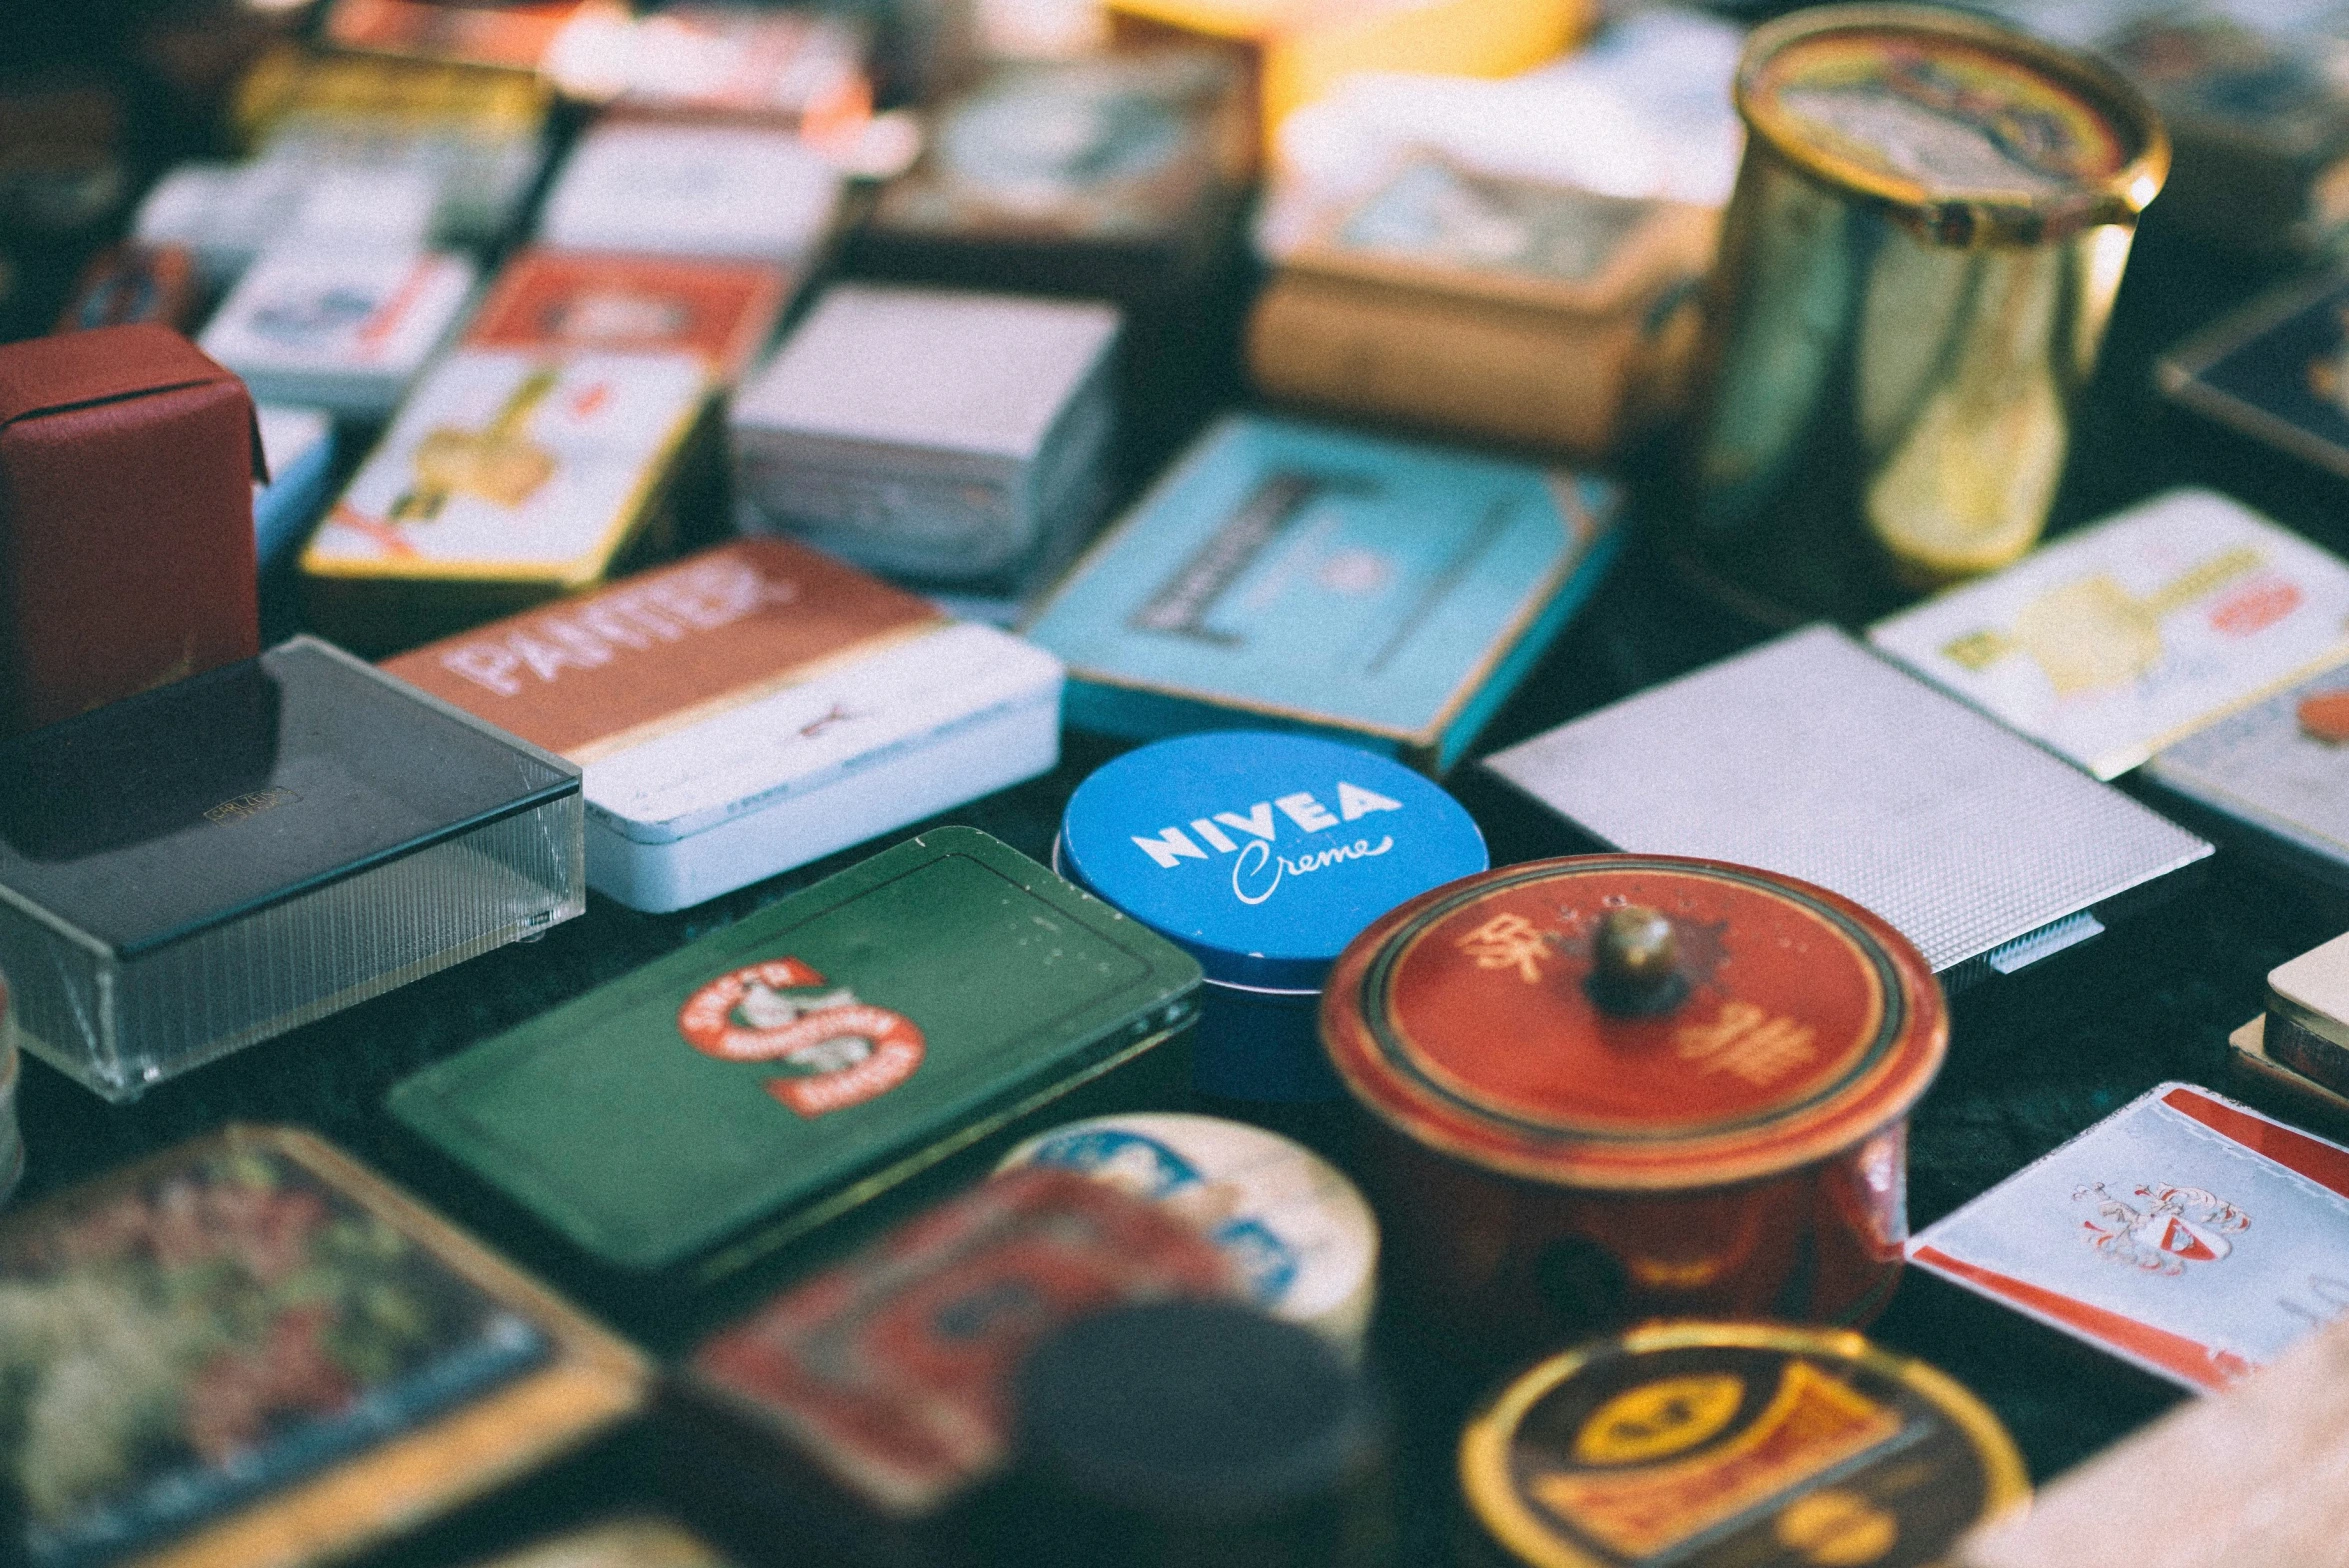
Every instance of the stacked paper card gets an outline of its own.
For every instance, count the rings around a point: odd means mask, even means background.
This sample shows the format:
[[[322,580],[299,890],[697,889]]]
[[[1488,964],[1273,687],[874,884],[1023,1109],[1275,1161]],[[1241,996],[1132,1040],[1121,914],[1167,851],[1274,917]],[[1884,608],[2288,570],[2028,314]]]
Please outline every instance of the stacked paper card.
[[[539,239],[556,248],[728,257],[795,263],[807,257],[829,236],[841,182],[833,167],[791,132],[746,126],[707,126],[618,121],[600,124],[583,137],[556,179],[540,218]]]
[[[1003,615],[1073,549],[1097,513],[1114,410],[1109,375],[1121,314],[1105,304],[866,285],[844,285],[830,290],[737,399],[732,414],[740,521],[745,532],[789,532],[864,566],[941,590],[984,597]]]
[[[1875,647],[2103,779],[2141,764],[2159,748],[2311,673],[2349,660],[2349,564],[2214,491],[2175,491],[2055,542],[1985,580],[1952,590],[1871,628]]]
[[[397,407],[410,384],[458,323],[477,279],[474,265],[461,255],[417,250],[349,248],[297,244],[273,252],[250,268],[204,332],[200,345],[216,360],[242,377],[259,401],[314,405],[351,418],[385,418]]]

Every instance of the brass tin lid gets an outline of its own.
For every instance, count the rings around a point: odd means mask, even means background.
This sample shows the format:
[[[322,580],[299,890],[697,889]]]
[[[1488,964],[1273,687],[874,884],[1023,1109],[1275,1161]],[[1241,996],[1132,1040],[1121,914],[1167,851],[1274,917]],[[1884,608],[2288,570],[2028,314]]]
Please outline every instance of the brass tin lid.
[[[1943,10],[1897,5],[1851,5],[1808,8],[1755,30],[1746,44],[1735,83],[1735,104],[1753,135],[1796,169],[1834,190],[1881,204],[1900,220],[1943,245],[2036,244],[2101,224],[2132,223],[2162,187],[2170,165],[2170,141],[2153,107],[2123,77],[2094,59],[1991,22]]]
[[[1558,1354],[1517,1377],[1467,1423],[1459,1449],[1459,1475],[1472,1519],[1508,1559],[1535,1568],[1628,1568],[1668,1562],[1679,1568],[1813,1568],[1826,1564],[1889,1568],[1940,1563],[1961,1534],[2029,1494],[2024,1462],[1998,1419],[1966,1389],[1926,1364],[1888,1353],[1849,1331],[1699,1322],[1655,1325]]]
[[[1355,1098],[1406,1136],[1474,1165],[1536,1182],[1598,1190],[1683,1190],[1757,1179],[1801,1167],[1851,1147],[1903,1116],[1936,1075],[1946,1048],[1947,1024],[1939,985],[1916,948],[1877,915],[1817,886],[1749,868],[1682,857],[1612,854],[1533,862],[1452,882],[1389,913],[1346,948],[1324,991],[1321,1029],[1333,1063]]]

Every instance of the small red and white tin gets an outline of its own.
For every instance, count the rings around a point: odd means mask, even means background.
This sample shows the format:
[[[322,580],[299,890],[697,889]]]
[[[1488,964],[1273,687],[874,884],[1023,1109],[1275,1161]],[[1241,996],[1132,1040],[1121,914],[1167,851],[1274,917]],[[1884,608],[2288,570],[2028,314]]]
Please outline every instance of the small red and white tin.
[[[1322,1030],[1333,1064],[1373,1125],[1371,1162],[1399,1290],[1506,1349],[1662,1316],[1770,1317],[1798,1322],[1856,1324],[1872,1319],[1898,1280],[1905,1237],[1905,1120],[1946,1054],[1947,1021],[1940,989],[1923,957],[1883,919],[1823,888],[1744,867],[1679,857],[1609,854],[1528,863],[1456,881],[1399,907],[1363,933],[1337,962],[1323,996]]]

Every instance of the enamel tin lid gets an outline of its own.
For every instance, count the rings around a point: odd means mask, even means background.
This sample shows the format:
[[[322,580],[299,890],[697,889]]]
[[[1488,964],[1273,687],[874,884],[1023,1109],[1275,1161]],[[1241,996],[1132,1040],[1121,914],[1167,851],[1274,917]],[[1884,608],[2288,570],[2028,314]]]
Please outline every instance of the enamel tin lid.
[[[1440,889],[1395,910],[1361,935],[1332,970],[1322,1003],[1322,1030],[1333,1064],[1357,1100],[1408,1137],[1473,1165],[1538,1182],[1603,1190],[1678,1190],[1763,1178],[1836,1155],[1904,1116],[1938,1071],[1948,1038],[1941,992],[1922,956],[1888,924],[1858,905],[1814,885],[1722,862],[1617,853],[1524,863]]]
[[[1943,244],[2038,243],[2094,225],[2132,222],[2163,186],[2170,160],[2170,145],[2156,113],[2125,79],[2095,60],[1990,22],[1921,6],[1851,5],[1810,8],[1755,30],[1749,39],[1735,84],[1736,106],[1757,138],[1805,174],[1837,190],[1883,203]]]
[[[1646,1328],[1556,1355],[1519,1376],[1467,1423],[1459,1450],[1460,1477],[1471,1515],[1508,1561],[1538,1568],[1810,1568],[1831,1564],[1900,1568],[1942,1563],[1963,1533],[2028,1496],[2027,1471],[2011,1439],[1993,1414],[1962,1386],[1923,1363],[1886,1353],[1855,1333],[1753,1324],[1677,1323]]]
[[[1481,833],[1467,811],[1440,788],[1397,762],[1335,741],[1244,729],[1183,736],[1144,746],[1098,769],[1072,794],[1063,820],[1060,848],[1062,874],[1194,954],[1211,982],[1275,989],[1314,989],[1347,943],[1381,914],[1429,889],[1485,869],[1490,862]]]
[[[1232,1262],[1258,1308],[1317,1330],[1350,1355],[1358,1354],[1373,1304],[1379,1243],[1378,1224],[1363,1196],[1345,1176],[1309,1150],[1273,1132],[1227,1119],[1178,1113],[1137,1113],[1073,1122],[1028,1140],[1007,1156],[998,1170],[1034,1165],[1069,1169],[1119,1185],[1195,1223]]]

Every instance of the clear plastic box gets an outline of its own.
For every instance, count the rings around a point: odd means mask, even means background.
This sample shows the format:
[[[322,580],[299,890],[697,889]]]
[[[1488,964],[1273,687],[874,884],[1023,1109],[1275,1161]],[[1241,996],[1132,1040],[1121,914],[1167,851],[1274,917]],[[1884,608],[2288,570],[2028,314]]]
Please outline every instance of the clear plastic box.
[[[22,1045],[112,1101],[133,1099],[163,1079],[575,916],[584,910],[583,808],[578,768],[423,694],[317,639],[297,638],[259,655],[0,744],[0,973],[9,976]]]

